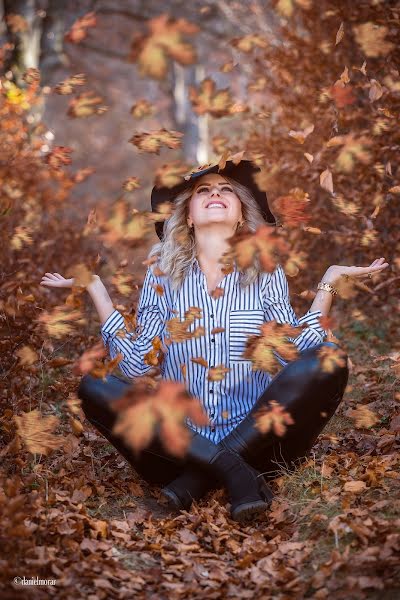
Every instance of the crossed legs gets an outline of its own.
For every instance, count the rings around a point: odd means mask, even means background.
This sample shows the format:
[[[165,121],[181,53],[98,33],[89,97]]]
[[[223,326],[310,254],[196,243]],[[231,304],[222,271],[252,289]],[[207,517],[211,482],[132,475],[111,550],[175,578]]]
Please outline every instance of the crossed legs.
[[[308,455],[318,436],[336,410],[343,396],[348,380],[348,369],[346,355],[332,342],[324,342],[301,353],[299,358],[285,366],[274,378],[246,417],[218,446],[233,451],[242,457],[248,465],[263,473],[268,478],[274,478],[279,471],[280,465],[291,468],[295,466],[297,460]],[[163,485],[177,478],[188,469],[195,467],[185,459],[178,459],[167,452],[157,438],[137,456],[122,439],[111,432],[117,416],[111,407],[113,402],[122,396],[129,384],[110,374],[105,381],[87,375],[82,378],[77,395],[82,399],[82,408],[87,418],[117,449],[146,481]],[[275,400],[291,414],[295,424],[287,426],[285,436],[279,437],[272,431],[261,433],[256,426],[254,415],[262,406],[267,406],[270,400]],[[318,352],[324,346],[335,348],[345,361],[343,366],[337,364],[331,373],[327,373],[322,370]],[[207,444],[216,447],[210,441],[196,434],[202,452],[207,450]]]

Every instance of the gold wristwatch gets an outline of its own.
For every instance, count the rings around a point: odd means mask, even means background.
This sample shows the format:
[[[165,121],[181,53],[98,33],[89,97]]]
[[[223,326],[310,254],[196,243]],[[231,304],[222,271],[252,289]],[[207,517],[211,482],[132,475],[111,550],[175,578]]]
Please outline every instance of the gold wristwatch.
[[[320,282],[317,287],[318,290],[324,290],[329,292],[333,295],[337,295],[338,293],[338,291],[330,284],[326,282]]]

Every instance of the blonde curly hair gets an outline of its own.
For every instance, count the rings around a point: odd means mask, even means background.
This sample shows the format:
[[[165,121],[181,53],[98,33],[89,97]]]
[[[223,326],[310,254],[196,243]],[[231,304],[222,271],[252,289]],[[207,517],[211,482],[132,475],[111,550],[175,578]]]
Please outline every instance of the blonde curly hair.
[[[175,290],[180,288],[191,265],[196,257],[196,243],[194,230],[189,227],[187,222],[190,200],[196,184],[194,184],[176,196],[173,202],[174,208],[172,215],[164,222],[163,233],[163,240],[153,245],[148,255],[148,259],[158,255],[157,266],[171,280],[171,287]],[[258,227],[267,224],[274,226],[274,224],[267,223],[263,217],[259,206],[249,189],[231,178],[223,176],[231,186],[241,201],[242,207],[243,222],[249,231],[255,232]],[[259,261],[255,258],[254,264],[240,272],[240,287],[245,287],[254,282],[262,271]]]

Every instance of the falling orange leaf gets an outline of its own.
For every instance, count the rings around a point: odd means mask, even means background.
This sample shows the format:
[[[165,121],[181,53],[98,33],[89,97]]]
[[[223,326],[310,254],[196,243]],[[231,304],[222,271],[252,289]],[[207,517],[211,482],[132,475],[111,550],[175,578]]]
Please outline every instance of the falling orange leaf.
[[[284,407],[274,400],[270,400],[267,406],[260,408],[254,415],[256,425],[257,429],[263,433],[267,433],[272,430],[277,436],[281,437],[286,433],[287,425],[293,425],[294,421],[291,415],[284,408]]]
[[[75,21],[69,30],[64,35],[64,39],[69,42],[74,43],[78,43],[86,37],[88,33],[88,29],[96,26],[97,22],[96,16],[95,12],[92,11],[87,13]]]
[[[360,404],[354,409],[349,409],[346,414],[346,415],[354,420],[356,428],[369,428],[375,425],[379,420],[376,414],[366,406]]]
[[[14,419],[17,425],[17,433],[20,438],[28,450],[33,453],[44,454],[46,455],[62,446],[63,442],[62,436],[57,436],[52,433],[59,423],[58,417],[54,416],[42,416],[37,408],[27,413],[23,413],[19,416],[15,414]]]

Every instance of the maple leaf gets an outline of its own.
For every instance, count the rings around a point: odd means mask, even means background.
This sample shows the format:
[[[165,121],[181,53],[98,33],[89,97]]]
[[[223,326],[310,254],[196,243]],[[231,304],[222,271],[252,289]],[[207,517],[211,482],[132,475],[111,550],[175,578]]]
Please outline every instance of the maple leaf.
[[[168,62],[167,58],[171,58],[183,65],[193,64],[197,58],[196,53],[192,45],[184,41],[183,34],[193,35],[199,31],[198,27],[182,18],[176,20],[172,18],[167,14],[163,14],[148,21],[148,25],[150,33],[146,35],[140,34],[136,35],[132,41],[129,59],[133,62],[138,62],[139,71],[142,76],[148,76],[157,79],[162,79],[167,75]]]
[[[104,100],[93,91],[85,91],[69,101],[67,115],[74,118],[82,118],[105,113],[109,108],[101,104]]]
[[[326,373],[333,373],[337,367],[346,367],[346,353],[342,349],[328,346],[319,349],[317,353],[318,358],[320,363],[321,370]]]
[[[107,353],[103,343],[100,341],[92,347],[87,350],[79,357],[78,361],[74,364],[72,368],[73,372],[77,373],[84,374],[90,373],[94,366],[103,358],[107,355]]]
[[[342,195],[338,194],[330,199],[338,210],[347,216],[354,216],[358,214],[361,209],[362,208],[353,201],[345,200]]]
[[[75,21],[71,27],[64,35],[64,40],[73,43],[78,43],[83,40],[87,36],[89,28],[96,26],[97,22],[95,12],[92,11],[87,13]]]
[[[27,69],[23,75],[23,80],[27,83],[29,87],[33,88],[37,88],[38,84],[39,84],[41,79],[41,75],[39,70],[33,67],[31,67]]]
[[[221,135],[213,136],[211,140],[212,148],[215,154],[220,155],[218,154],[223,154],[228,143],[229,142],[228,138]]]
[[[118,272],[114,274],[111,281],[115,286],[119,293],[123,295],[128,296],[132,294],[133,282],[133,277],[131,274],[127,274]]]
[[[74,322],[78,325],[82,325],[86,322],[81,311],[71,311],[63,307],[56,307],[51,313],[47,312],[42,313],[38,319],[38,323],[43,323],[49,335],[54,337],[57,339],[61,338],[66,335],[74,332],[73,327],[71,327],[70,322]]]
[[[257,47],[262,48],[268,48],[268,42],[266,38],[259,34],[249,34],[241,37],[233,38],[229,43],[234,47],[243,52],[248,53],[252,50]]]
[[[140,182],[139,178],[135,177],[131,177],[129,178],[123,182],[123,186],[122,186],[125,191],[130,192],[134,191],[136,189],[140,188]]]
[[[64,80],[55,86],[54,85],[53,91],[58,94],[63,95],[67,95],[73,93],[75,89],[75,87],[83,85],[87,82],[85,73],[79,73],[68,78]]]
[[[278,353],[284,360],[289,361],[295,360],[299,356],[299,352],[296,346],[287,339],[287,336],[294,336],[300,333],[302,327],[295,327],[287,323],[283,324],[274,321],[270,321],[260,325],[260,334],[249,336],[243,353],[243,357],[253,362],[252,370],[263,370],[271,373],[276,371],[277,362],[276,353]]]
[[[105,380],[106,376],[113,372],[117,366],[124,358],[123,353],[119,353],[113,360],[106,361],[102,364],[98,362],[93,363],[90,373],[93,377],[98,378]]]
[[[74,180],[76,183],[80,183],[86,180],[89,176],[95,172],[95,169],[92,167],[85,167],[87,168],[78,169],[74,176]]]
[[[207,368],[208,366],[208,362],[202,357],[200,357],[194,358],[193,357],[189,360],[191,360],[191,362],[198,364]]]
[[[207,379],[211,381],[222,381],[225,377],[226,375],[231,369],[222,364],[218,365],[214,366],[216,367],[210,367]]]
[[[290,130],[289,132],[289,136],[293,137],[295,140],[301,144],[305,144],[304,143],[306,139],[314,130],[314,126],[312,123],[311,125],[303,130],[296,131],[294,130]]]
[[[110,219],[102,225],[103,232],[100,237],[109,245],[121,240],[126,242],[135,244],[141,240],[152,230],[152,223],[148,217],[148,212],[140,212],[136,209],[132,209],[132,215],[128,218],[128,206],[126,202],[122,201],[117,201],[113,208],[113,213]]]
[[[289,227],[298,227],[299,223],[308,223],[311,216],[306,214],[307,205],[310,201],[308,193],[304,192],[301,188],[292,188],[287,195],[278,197],[274,201],[273,206],[279,214],[284,224]]]
[[[271,272],[275,269],[277,263],[276,259],[276,255],[280,253],[284,254],[289,251],[289,246],[282,236],[278,235],[276,231],[267,225],[260,225],[255,232],[250,231],[238,231],[229,239],[229,243],[232,247],[233,256],[241,270],[248,268],[253,264],[256,256],[261,264],[262,271]]]
[[[176,161],[172,163],[165,164],[157,169],[155,175],[155,185],[158,187],[166,187],[170,188],[182,182],[182,178],[187,172],[188,166],[180,161]]]
[[[352,105],[357,99],[353,92],[353,89],[351,85],[345,85],[337,83],[335,85],[331,86],[328,90],[329,95],[334,99],[335,105],[339,108],[343,108],[348,105]]]
[[[45,158],[45,162],[53,169],[58,170],[63,165],[67,165],[71,163],[71,159],[70,155],[73,150],[71,147],[59,146],[55,146],[52,151],[47,154]]]
[[[365,405],[358,404],[355,409],[349,409],[346,413],[346,415],[354,420],[356,428],[369,428],[375,425],[379,420],[376,414]]]
[[[333,137],[327,142],[326,147],[330,148],[331,147],[342,146],[342,148],[336,159],[335,165],[338,171],[349,173],[353,170],[355,158],[364,164],[368,164],[372,158],[367,149],[371,144],[371,140],[365,136],[357,138],[352,133],[346,135]]]
[[[268,433],[271,429],[277,436],[281,437],[286,433],[287,425],[295,424],[292,417],[284,408],[284,407],[274,400],[268,401],[268,406],[263,406],[254,414],[255,422],[257,429],[263,433]]]
[[[59,423],[58,417],[54,416],[42,416],[39,410],[36,409],[18,416],[13,416],[17,426],[17,434],[24,444],[29,452],[34,453],[47,455],[53,450],[60,448],[63,443],[63,438],[60,436],[53,435],[53,431]]]
[[[353,25],[353,29],[356,41],[367,57],[374,57],[385,56],[395,48],[395,45],[385,39],[390,30],[385,26],[380,26],[372,22],[368,22],[357,25]]]
[[[184,384],[169,380],[162,380],[157,389],[146,392],[136,385],[128,389],[124,397],[115,402],[112,407],[117,413],[117,420],[112,432],[117,435],[121,435],[127,444],[137,453],[149,445],[156,432],[167,451],[175,456],[184,457],[192,436],[185,423],[185,419],[188,418],[197,425],[205,425],[210,422],[199,400],[189,394]]]
[[[27,31],[29,27],[27,20],[23,16],[18,14],[10,13],[5,16],[6,22],[12,33],[21,33]]]
[[[144,363],[148,365],[156,367],[161,365],[164,359],[164,357],[161,340],[159,336],[155,336],[151,341],[152,345],[152,350],[144,355]]]
[[[28,345],[25,345],[21,347],[14,353],[19,357],[20,361],[20,365],[29,365],[33,364],[37,361],[39,357],[36,351]]]
[[[24,226],[16,226],[14,233],[9,243],[11,248],[14,250],[21,250],[24,245],[29,245],[33,243],[33,239],[31,233],[34,231],[33,228],[29,228]]]
[[[162,145],[164,145],[171,149],[178,149],[181,145],[181,138],[183,137],[183,133],[176,131],[169,131],[164,128],[148,133],[135,134],[128,141],[136,146],[140,150],[150,153],[154,153],[158,154]]]
[[[214,117],[222,117],[231,113],[231,109],[233,102],[229,89],[227,88],[217,91],[215,82],[210,78],[206,78],[201,82],[198,90],[193,86],[189,86],[189,98],[196,113],[200,115],[207,113],[211,114]]]
[[[131,106],[130,113],[134,118],[141,118],[152,115],[154,111],[154,107],[149,101],[145,100],[140,100]]]
[[[290,253],[287,259],[284,263],[284,269],[285,273],[291,277],[295,277],[299,272],[299,271],[307,266],[307,254],[303,251],[298,251],[294,250],[290,250]]]
[[[83,263],[79,263],[72,266],[67,269],[66,273],[68,277],[74,278],[74,287],[81,287],[85,288],[94,280],[93,275],[86,265]]]
[[[194,338],[204,336],[205,332],[204,327],[195,327],[192,332],[187,329],[193,324],[195,319],[201,318],[202,309],[198,307],[190,307],[185,313],[183,321],[178,317],[174,317],[166,321],[166,329],[169,334],[171,342],[182,342]]]

